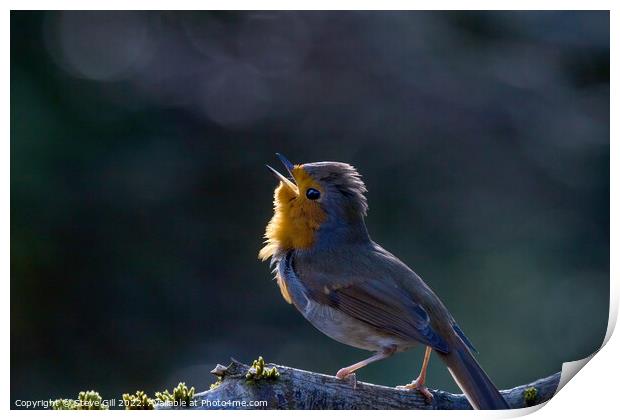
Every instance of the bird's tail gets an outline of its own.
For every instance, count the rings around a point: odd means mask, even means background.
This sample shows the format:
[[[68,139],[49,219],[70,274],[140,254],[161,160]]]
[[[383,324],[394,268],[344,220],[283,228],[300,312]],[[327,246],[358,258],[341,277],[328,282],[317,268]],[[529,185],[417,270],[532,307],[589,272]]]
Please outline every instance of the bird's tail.
[[[444,354],[437,352],[447,366],[451,374],[458,385],[464,393],[473,408],[478,409],[490,410],[495,409],[508,409],[510,408],[496,387],[478,363],[470,351],[461,340],[456,340],[456,344],[449,353]]]

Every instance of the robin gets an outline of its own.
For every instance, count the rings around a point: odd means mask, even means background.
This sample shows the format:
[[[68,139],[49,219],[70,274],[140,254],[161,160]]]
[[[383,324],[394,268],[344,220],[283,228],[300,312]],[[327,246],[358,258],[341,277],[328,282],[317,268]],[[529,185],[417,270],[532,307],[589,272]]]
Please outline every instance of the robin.
[[[427,347],[418,379],[400,388],[419,391],[428,399],[432,399],[432,394],[425,386],[426,372],[432,350],[443,361],[472,406],[477,409],[508,409],[508,404],[474,357],[474,348],[441,300],[413,270],[370,238],[365,223],[368,205],[365,196],[366,188],[354,166],[338,162],[319,162],[294,165],[283,156],[278,154],[290,178],[267,166],[279,181],[274,196],[274,215],[266,227],[265,246],[260,250],[259,257],[263,261],[270,259],[275,268],[275,277],[283,298],[294,305],[311,324],[332,339],[354,347],[374,352],[371,357],[339,370],[335,376],[341,380],[352,376],[356,370],[419,344]]]

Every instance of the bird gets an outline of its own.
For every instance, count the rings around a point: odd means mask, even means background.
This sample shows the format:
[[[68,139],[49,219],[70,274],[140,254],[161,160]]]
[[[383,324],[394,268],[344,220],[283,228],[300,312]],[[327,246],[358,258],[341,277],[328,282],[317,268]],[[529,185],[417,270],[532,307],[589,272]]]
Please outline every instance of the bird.
[[[354,378],[358,369],[418,345],[426,346],[420,373],[414,381],[398,388],[419,391],[429,402],[434,397],[426,386],[426,371],[433,351],[441,359],[474,409],[509,409],[508,404],[474,356],[476,350],[441,300],[411,268],[371,239],[365,223],[368,207],[366,196],[367,189],[358,171],[348,163],[330,161],[294,164],[281,154],[276,154],[287,172],[287,177],[268,165],[268,169],[279,182],[275,189],[273,203],[274,213],[265,230],[264,245],[257,256],[263,261],[270,260],[280,292],[285,301],[294,306],[318,330],[338,342],[374,353],[371,357],[339,370],[335,376],[342,380]]]

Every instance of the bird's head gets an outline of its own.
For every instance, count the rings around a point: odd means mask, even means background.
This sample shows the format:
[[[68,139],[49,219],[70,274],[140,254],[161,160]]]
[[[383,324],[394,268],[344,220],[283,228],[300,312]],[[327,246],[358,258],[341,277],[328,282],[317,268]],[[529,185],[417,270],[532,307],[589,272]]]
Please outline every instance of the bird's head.
[[[259,253],[259,258],[266,260],[278,252],[294,249],[308,249],[318,245],[327,246],[334,245],[339,242],[364,240],[368,238],[364,222],[368,204],[364,195],[366,188],[355,168],[349,164],[337,162],[318,162],[294,165],[281,154],[277,154],[287,171],[288,177],[269,166],[266,166],[280,182],[274,192],[274,215],[268,225],[265,234],[266,244]]]

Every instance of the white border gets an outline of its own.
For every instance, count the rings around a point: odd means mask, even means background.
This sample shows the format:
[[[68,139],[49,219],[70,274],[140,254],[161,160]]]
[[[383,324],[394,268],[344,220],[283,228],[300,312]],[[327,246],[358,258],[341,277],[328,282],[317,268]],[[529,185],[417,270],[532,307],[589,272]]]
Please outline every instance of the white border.
[[[613,399],[620,373],[618,358],[620,347],[617,337],[611,337],[618,315],[618,248],[613,244],[618,235],[618,225],[612,216],[618,213],[618,170],[611,164],[611,266],[610,313],[605,345],[588,364],[588,368],[582,371],[566,384],[568,375],[572,376],[584,366],[584,361],[565,364],[562,381],[565,386],[542,410],[534,409],[513,410],[509,412],[462,412],[390,411],[388,415],[395,418],[427,418],[439,416],[443,418],[496,418],[513,417],[535,412],[531,417],[540,419],[560,417],[564,419],[582,418],[586,416],[607,418],[612,411]],[[8,1],[9,9],[20,10],[64,9],[160,9],[193,10],[203,9],[220,10],[224,9],[251,10],[261,9],[334,10],[355,8],[367,10],[396,9],[439,10],[489,9],[502,10],[611,10],[611,79],[616,82],[618,73],[614,65],[618,60],[618,30],[620,20],[616,18],[612,1],[533,1],[529,0],[496,2],[492,1],[471,1],[466,3],[457,1],[411,2],[385,0],[379,3],[360,1],[317,1],[292,4],[280,1],[235,1],[219,2],[178,0],[173,2],[157,0],[147,1],[122,1],[114,0],[91,2],[65,0],[56,2],[36,1]],[[2,157],[2,220],[0,226],[3,234],[2,253],[5,280],[2,284],[4,301],[3,337],[10,337],[10,133],[9,129],[10,119],[10,14],[7,10],[2,19],[3,26],[3,74],[5,97],[2,114],[7,137],[4,142],[5,152]],[[259,419],[275,416],[313,417],[320,413],[305,411],[286,412],[282,411],[273,412],[226,411],[205,413],[197,412],[183,412],[187,416],[216,416],[224,418],[248,416]],[[9,410],[10,380],[10,346],[3,345],[3,380],[2,385],[4,410]],[[611,82],[611,139],[616,133],[618,87],[616,83]],[[79,415],[96,416],[109,416],[111,412],[67,412],[39,411],[36,415],[71,416]],[[179,416],[177,412],[131,412],[116,411],[117,415],[148,416]],[[360,419],[375,418],[378,412],[357,411],[352,414]],[[327,417],[347,415],[341,412],[323,411],[319,415]],[[31,416],[33,412],[21,411],[11,411],[12,417]],[[616,146],[611,142],[611,156],[617,157]]]

